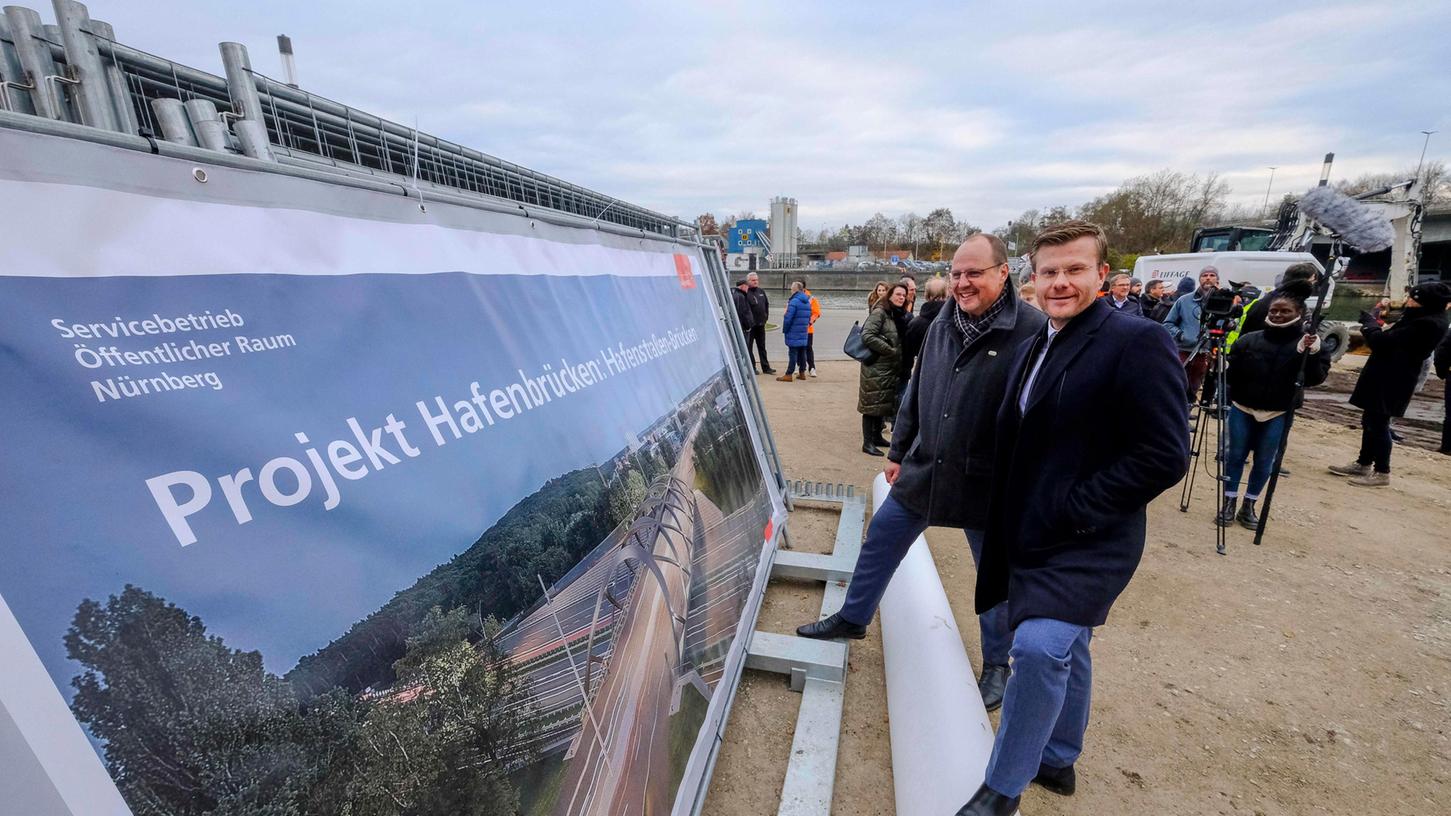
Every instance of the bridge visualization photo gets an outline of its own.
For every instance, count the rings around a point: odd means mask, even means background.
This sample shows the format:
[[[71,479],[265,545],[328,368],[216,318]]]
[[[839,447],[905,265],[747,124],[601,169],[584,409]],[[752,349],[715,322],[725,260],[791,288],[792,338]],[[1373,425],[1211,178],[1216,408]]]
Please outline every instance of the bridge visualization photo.
[[[552,808],[532,811],[560,816],[662,814],[670,811],[679,776],[703,720],[705,706],[720,681],[759,563],[772,504],[758,477],[748,500],[728,514],[701,491],[696,459],[698,446],[713,447],[729,435],[747,433],[738,421],[716,439],[704,439],[705,413],[718,410],[710,398],[711,380],[684,403],[675,418],[692,417],[673,468],[654,479],[635,511],[584,559],[546,591],[542,600],[506,626],[498,643],[525,681],[533,729],[529,746],[544,761],[558,765]]]

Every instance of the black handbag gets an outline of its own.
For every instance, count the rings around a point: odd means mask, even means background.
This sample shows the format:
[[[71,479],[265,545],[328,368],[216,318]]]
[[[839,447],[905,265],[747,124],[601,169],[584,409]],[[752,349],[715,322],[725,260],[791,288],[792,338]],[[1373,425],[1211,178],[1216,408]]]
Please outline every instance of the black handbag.
[[[858,320],[850,329],[843,346],[843,352],[852,358],[866,365],[870,365],[876,361],[877,354],[866,346],[862,338],[862,327]]]

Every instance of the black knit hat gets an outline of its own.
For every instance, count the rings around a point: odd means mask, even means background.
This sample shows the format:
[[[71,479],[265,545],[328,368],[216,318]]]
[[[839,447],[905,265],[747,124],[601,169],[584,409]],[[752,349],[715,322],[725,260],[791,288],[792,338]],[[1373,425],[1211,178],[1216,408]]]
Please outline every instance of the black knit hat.
[[[1419,285],[1411,289],[1409,294],[1423,307],[1433,310],[1444,310],[1448,304],[1451,304],[1451,286],[1441,282],[1432,282]]]

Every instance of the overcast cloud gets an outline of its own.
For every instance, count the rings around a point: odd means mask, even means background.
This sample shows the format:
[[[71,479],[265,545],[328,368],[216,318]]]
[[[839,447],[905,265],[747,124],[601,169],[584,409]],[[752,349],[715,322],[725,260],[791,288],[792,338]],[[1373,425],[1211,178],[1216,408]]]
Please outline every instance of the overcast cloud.
[[[1427,159],[1451,157],[1451,2],[1312,3],[1222,2],[1207,4],[1111,2],[915,3],[706,3],[222,2],[218,0],[93,0],[92,14],[113,23],[120,41],[219,74],[218,41],[246,43],[256,70],[280,77],[275,34],[293,37],[303,88],[522,164],[687,220],[704,211],[767,213],[772,195],[795,196],[806,229],[943,206],[979,226],[996,227],[1026,208],[1078,204],[1136,175],[1164,168],[1222,175],[1239,203],[1261,202],[1272,164],[1276,194],[1311,187],[1325,152],[1336,151],[1335,178],[1415,166],[1425,129],[1435,129]]]

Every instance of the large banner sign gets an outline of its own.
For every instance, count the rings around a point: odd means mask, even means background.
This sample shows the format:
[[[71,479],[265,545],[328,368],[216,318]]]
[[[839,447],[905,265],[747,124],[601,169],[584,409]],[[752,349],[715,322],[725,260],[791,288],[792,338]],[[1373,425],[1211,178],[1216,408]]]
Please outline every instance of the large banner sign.
[[[277,174],[211,167],[71,140],[0,130],[0,564],[0,761],[16,781],[3,784],[4,813],[177,815],[652,814],[688,812],[736,671],[780,500],[769,487],[697,248]]]

